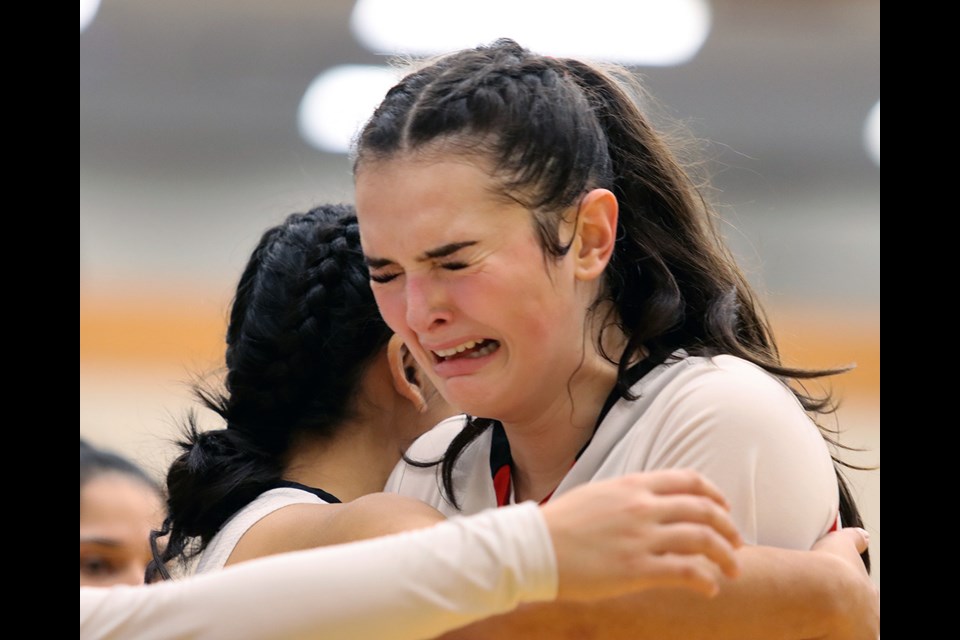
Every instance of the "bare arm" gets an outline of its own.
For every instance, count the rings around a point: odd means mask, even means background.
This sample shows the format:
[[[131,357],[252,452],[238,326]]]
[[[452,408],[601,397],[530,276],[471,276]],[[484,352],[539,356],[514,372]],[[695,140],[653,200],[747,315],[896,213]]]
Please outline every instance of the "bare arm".
[[[879,637],[879,595],[856,554],[867,546],[858,529],[850,529],[828,536],[811,551],[794,551],[768,547],[744,547],[738,553],[742,572],[736,580],[725,580],[716,598],[708,599],[687,591],[649,591],[594,603],[539,604],[526,606],[512,613],[483,621],[444,636],[448,640],[469,640],[475,638],[537,638],[552,639],[598,637],[612,640],[646,638],[696,640],[808,640],[874,640]]]
[[[275,511],[254,524],[240,539],[227,562],[227,566],[274,554],[358,541],[431,526],[445,520],[444,516],[432,508],[417,500],[393,494],[376,493],[367,495],[345,504],[295,504]]]

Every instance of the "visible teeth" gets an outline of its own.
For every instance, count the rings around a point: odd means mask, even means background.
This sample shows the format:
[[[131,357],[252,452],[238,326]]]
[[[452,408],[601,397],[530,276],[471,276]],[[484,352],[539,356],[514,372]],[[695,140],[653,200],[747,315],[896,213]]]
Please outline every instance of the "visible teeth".
[[[450,357],[474,347],[480,342],[478,341],[469,341],[455,347],[448,349],[433,351],[438,356],[444,358]]]
[[[498,344],[496,341],[491,341],[473,353],[467,355],[466,358],[477,358],[482,357],[491,353],[497,348]]]

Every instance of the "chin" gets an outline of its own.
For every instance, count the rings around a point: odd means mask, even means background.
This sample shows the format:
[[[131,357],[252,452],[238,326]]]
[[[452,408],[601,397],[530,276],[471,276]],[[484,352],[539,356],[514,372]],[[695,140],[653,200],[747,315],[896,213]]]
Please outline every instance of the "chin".
[[[450,395],[445,395],[450,405],[456,408],[457,412],[479,417],[488,417],[492,407],[489,402],[482,401],[483,398],[490,398],[489,394],[480,394],[479,397],[473,393],[469,393],[471,394],[450,392]]]
[[[440,392],[450,405],[459,411],[473,416],[499,419],[505,406],[504,401],[509,399],[513,396],[510,384],[506,383],[502,376],[492,372],[485,372],[481,375],[477,374],[452,378],[443,381]]]

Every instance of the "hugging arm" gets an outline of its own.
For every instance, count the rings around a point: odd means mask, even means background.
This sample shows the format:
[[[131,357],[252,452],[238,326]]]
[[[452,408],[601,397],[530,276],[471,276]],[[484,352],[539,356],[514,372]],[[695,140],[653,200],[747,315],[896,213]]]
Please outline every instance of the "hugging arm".
[[[265,557],[175,582],[112,589],[80,588],[80,639],[235,638],[236,640],[320,636],[320,637],[388,637],[397,640],[429,637],[488,616],[514,609],[521,602],[547,601],[560,596],[577,600],[665,585],[712,593],[721,573],[732,575],[737,571],[733,548],[739,540],[714,488],[692,473],[632,475],[578,488],[542,509],[530,503],[489,511],[469,517],[456,518],[418,531],[395,534],[373,540]],[[694,555],[708,557],[711,560],[702,571],[687,568],[690,562],[657,562],[657,549],[661,536],[651,535],[651,527],[637,527],[636,510],[645,510],[645,502],[637,500],[638,489],[680,493],[706,502],[692,511],[680,504],[680,518],[705,521],[698,536],[681,535],[663,543],[668,549],[691,559]],[[663,533],[655,518],[652,534]]]
[[[361,542],[259,558],[220,570],[183,579],[136,587],[80,589],[80,640],[105,639],[167,640],[177,638],[254,640],[299,637],[388,637],[400,640],[428,637],[488,615],[510,610],[522,601],[548,600],[557,594],[557,571],[548,528],[537,508],[523,504],[516,509],[445,522],[431,528]]]
[[[868,546],[859,529],[847,529],[828,535],[829,543],[806,552],[748,545],[738,550],[740,574],[736,579],[724,581],[718,594],[712,598],[678,590],[649,591],[591,603],[547,603],[524,606],[514,612],[483,621],[444,636],[445,640],[470,640],[490,637],[570,640],[586,637],[601,637],[611,640],[634,640],[644,638],[667,640],[876,640],[879,636],[879,592],[866,573],[858,554]]]

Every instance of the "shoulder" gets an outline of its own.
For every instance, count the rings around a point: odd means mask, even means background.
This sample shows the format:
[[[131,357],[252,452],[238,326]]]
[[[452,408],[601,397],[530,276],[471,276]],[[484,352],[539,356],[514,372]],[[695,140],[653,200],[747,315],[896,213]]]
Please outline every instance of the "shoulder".
[[[237,546],[230,560],[232,563],[267,555],[357,541],[430,526],[445,519],[437,511],[417,500],[394,494],[374,493],[343,504],[304,504],[292,505],[276,511],[265,517],[250,529]]]
[[[783,382],[757,365],[732,355],[721,355],[712,357],[688,357],[674,365],[677,369],[677,374],[673,379],[673,388],[683,388],[691,392],[712,393],[719,395],[734,393],[736,399],[746,394],[763,394],[787,399],[796,402],[792,392]]]
[[[724,355],[710,358],[691,357],[672,365],[673,370],[652,400],[655,406],[667,415],[705,423],[723,424],[727,429],[748,430],[773,423],[793,425],[803,431],[816,430],[791,389],[782,381],[759,367],[738,357]]]
[[[336,511],[343,508],[342,505],[316,504],[292,504],[277,510],[262,518],[245,532],[234,548],[227,563],[229,565],[259,557],[320,546],[324,544],[324,534],[327,524]]]
[[[328,520],[343,505],[327,504],[311,493],[289,488],[279,488],[265,492],[238,514],[225,526],[224,530],[237,528],[234,535],[239,536],[225,564],[232,564],[258,557],[284,552],[311,548],[322,544],[322,532]],[[244,522],[234,523],[236,519]]]
[[[649,409],[643,417],[646,425],[656,433],[661,442],[669,446],[677,441],[697,442],[697,448],[703,450],[706,443],[714,442],[723,450],[739,447],[744,451],[777,450],[786,455],[808,453],[820,457],[828,452],[821,432],[786,383],[752,363],[733,356],[718,356],[711,358],[688,358],[670,366],[675,370],[649,398]]]
[[[222,568],[230,559],[240,541],[247,536],[248,532],[265,518],[292,505],[306,504],[315,506],[324,504],[320,498],[311,493],[288,487],[268,489],[234,514],[221,528],[199,556],[195,569],[198,574]]]
[[[630,416],[632,455],[638,456],[646,469],[683,467],[696,469],[714,481],[731,501],[737,522],[747,541],[799,548],[807,547],[830,526],[836,511],[836,477],[828,447],[820,430],[784,382],[751,363],[731,355],[708,358],[688,358],[670,365],[659,384],[647,388],[647,411]]]
[[[372,493],[344,505],[327,522],[325,544],[336,544],[387,535],[431,526],[445,519],[438,511],[419,500],[401,495],[388,493]]]
[[[813,457],[822,461],[830,459],[827,446],[818,427],[800,404],[792,390],[782,381],[754,364],[733,356],[718,356],[713,358],[691,357],[671,365],[659,388],[650,390],[648,408],[636,416],[638,424],[643,424],[644,437],[654,439],[654,448],[672,457],[679,451],[690,449],[709,456],[711,447],[715,452],[737,450],[746,455],[750,452],[788,456]]]

